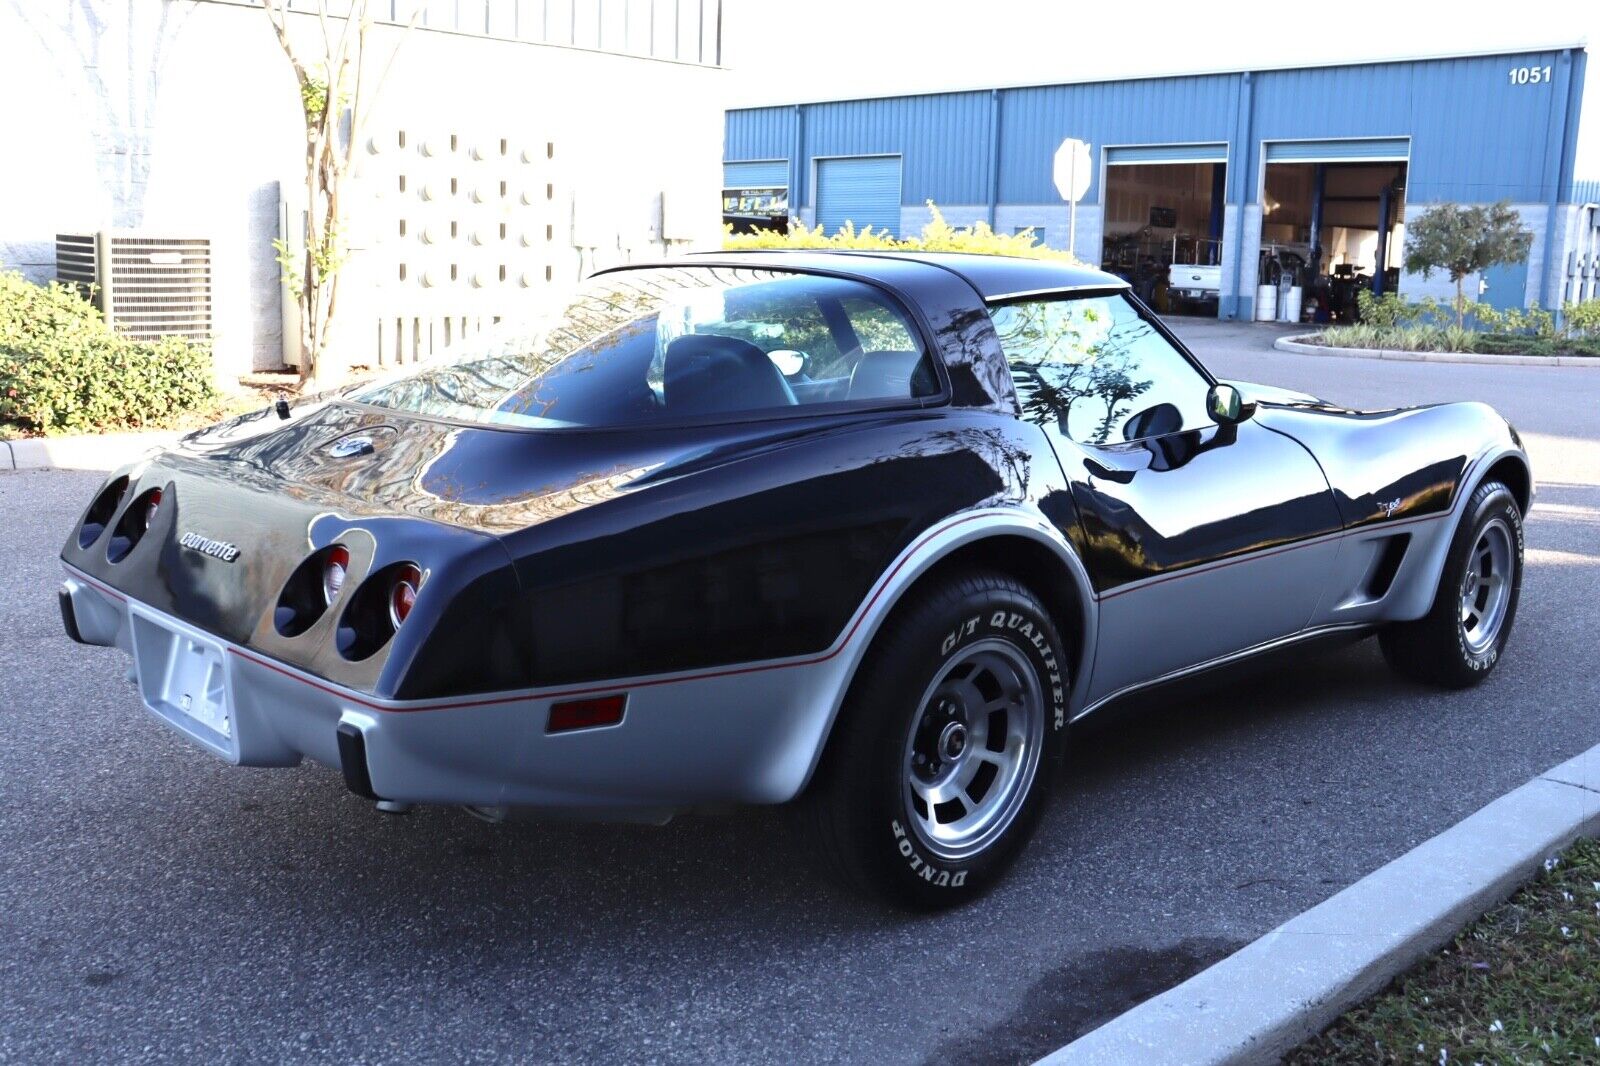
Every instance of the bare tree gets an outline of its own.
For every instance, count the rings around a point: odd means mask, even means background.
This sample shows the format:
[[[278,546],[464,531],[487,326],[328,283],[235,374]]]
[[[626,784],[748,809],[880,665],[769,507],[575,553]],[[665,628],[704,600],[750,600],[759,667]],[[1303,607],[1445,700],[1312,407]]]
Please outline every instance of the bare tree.
[[[344,232],[347,219],[344,187],[370,114],[404,38],[394,43],[378,77],[369,84],[366,69],[368,40],[373,21],[367,0],[348,0],[346,14],[330,15],[330,0],[318,0],[308,17],[316,17],[319,32],[309,49],[297,42],[289,27],[289,0],[259,0],[297,79],[305,127],[305,226],[300,248],[285,240],[274,241],[286,283],[295,294],[299,310],[303,377],[316,379],[338,306],[338,280],[346,254]],[[426,11],[427,2],[418,2],[402,34],[408,33]]]
[[[149,4],[119,4],[109,0],[75,0],[59,4],[15,4],[12,8],[48,52],[72,57],[59,63],[64,76],[85,79],[97,109],[93,120],[94,156],[102,188],[112,197],[110,216],[118,224],[136,226],[141,223],[150,167],[152,130],[167,53],[188,14],[172,0]]]

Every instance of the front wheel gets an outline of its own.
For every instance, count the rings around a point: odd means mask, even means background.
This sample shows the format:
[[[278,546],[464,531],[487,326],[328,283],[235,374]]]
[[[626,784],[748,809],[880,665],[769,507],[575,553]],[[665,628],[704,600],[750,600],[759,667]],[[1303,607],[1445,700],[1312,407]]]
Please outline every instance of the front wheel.
[[[1049,790],[1067,732],[1067,674],[1063,646],[1047,611],[1032,592],[1003,573],[975,572],[953,576],[916,592],[895,611],[870,649],[851,688],[822,766],[803,804],[815,843],[849,884],[897,905],[926,909],[955,906],[981,893],[998,880],[1029,836]]]
[[[1448,553],[1430,612],[1419,620],[1394,624],[1380,632],[1380,643],[1387,662],[1398,672],[1421,682],[1452,688],[1468,687],[1484,680],[1497,664],[1510,633],[1518,605],[1524,550],[1522,513],[1510,489],[1496,480],[1481,484],[1468,503]]]

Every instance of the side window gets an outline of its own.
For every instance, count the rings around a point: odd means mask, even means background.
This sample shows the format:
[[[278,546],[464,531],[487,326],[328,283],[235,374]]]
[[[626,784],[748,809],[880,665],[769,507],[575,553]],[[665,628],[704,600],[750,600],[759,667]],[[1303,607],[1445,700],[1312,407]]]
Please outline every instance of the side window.
[[[992,308],[991,315],[1019,395],[1024,417],[1042,425],[1056,426],[1072,440],[1088,444],[1118,443],[1211,425],[1205,405],[1207,383],[1193,365],[1120,294],[1011,302]]]
[[[902,400],[936,395],[940,389],[931,359],[902,313],[889,299],[859,283],[813,278],[805,284],[757,286],[747,293],[723,296],[720,312],[690,325],[691,332],[727,336],[747,341],[765,352],[784,377],[797,403],[807,404],[861,400]]]
[[[921,347],[900,315],[885,304],[862,297],[848,297],[840,301],[840,306],[849,320],[863,352],[904,351],[918,351]]]
[[[767,353],[792,351],[805,354],[813,367],[837,366],[843,358],[818,301],[813,293],[796,287],[766,286],[743,298],[725,298],[722,314],[695,326],[695,332],[714,333],[748,340]]]

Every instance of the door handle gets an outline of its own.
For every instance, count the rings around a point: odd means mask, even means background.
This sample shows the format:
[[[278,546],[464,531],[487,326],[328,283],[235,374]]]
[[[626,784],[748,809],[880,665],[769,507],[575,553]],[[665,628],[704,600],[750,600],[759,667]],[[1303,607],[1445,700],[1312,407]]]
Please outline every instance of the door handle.
[[[1091,458],[1084,458],[1084,465],[1091,476],[1097,477],[1120,484],[1129,484],[1133,480],[1135,472],[1130,470],[1118,470],[1107,467]]]

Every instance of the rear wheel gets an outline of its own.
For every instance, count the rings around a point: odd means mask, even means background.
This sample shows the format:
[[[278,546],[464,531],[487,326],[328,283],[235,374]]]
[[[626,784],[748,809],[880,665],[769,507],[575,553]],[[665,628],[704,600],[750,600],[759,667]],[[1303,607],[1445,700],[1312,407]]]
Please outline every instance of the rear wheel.
[[[999,879],[1031,832],[1052,781],[1066,733],[1066,680],[1064,650],[1046,609],[1030,591],[1008,576],[983,571],[953,576],[916,592],[894,612],[867,655],[851,688],[822,766],[802,806],[817,846],[849,885],[902,906],[931,909],[959,904],[981,893]]]
[[[1419,681],[1451,688],[1469,687],[1485,679],[1497,663],[1511,631],[1519,599],[1524,550],[1522,516],[1514,495],[1503,483],[1494,480],[1481,485],[1470,500],[1451,545],[1430,612],[1419,620],[1391,625],[1379,635],[1386,661],[1398,672]]]

